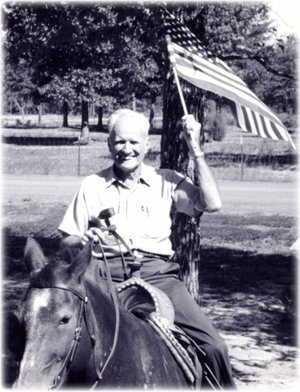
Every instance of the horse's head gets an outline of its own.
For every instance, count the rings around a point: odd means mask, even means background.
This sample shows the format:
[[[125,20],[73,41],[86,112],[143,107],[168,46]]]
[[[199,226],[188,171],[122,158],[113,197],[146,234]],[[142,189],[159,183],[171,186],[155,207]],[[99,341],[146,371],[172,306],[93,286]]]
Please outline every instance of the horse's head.
[[[25,250],[25,260],[30,272],[30,285],[21,309],[21,316],[25,326],[26,334],[26,345],[22,361],[21,361],[19,377],[14,386],[18,388],[48,387],[59,372],[73,342],[74,335],[79,319],[79,315],[84,294],[81,280],[89,265],[91,258],[91,244],[87,245],[74,256],[70,250],[62,251],[62,257],[49,261],[35,240],[28,238]]]

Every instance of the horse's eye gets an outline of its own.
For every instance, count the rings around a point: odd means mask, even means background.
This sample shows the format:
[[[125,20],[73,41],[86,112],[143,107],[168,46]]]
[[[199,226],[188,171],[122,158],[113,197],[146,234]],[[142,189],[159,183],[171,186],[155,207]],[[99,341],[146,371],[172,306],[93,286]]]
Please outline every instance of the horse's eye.
[[[67,324],[70,320],[71,317],[65,316],[60,320],[59,325],[63,325]]]

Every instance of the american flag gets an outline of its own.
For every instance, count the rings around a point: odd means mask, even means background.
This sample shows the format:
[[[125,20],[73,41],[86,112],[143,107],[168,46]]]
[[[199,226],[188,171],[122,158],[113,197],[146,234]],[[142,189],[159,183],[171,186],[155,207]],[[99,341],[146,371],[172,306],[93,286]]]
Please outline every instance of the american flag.
[[[200,40],[182,23],[166,10],[164,12],[164,21],[167,37],[167,43],[170,61],[172,65],[176,70],[178,75],[195,86],[212,92],[229,99],[235,103],[237,123],[242,130],[264,138],[270,138],[274,140],[282,140],[289,141],[295,149],[295,147],[288,132],[278,117],[271,111],[223,61],[215,57],[208,51],[203,48]]]

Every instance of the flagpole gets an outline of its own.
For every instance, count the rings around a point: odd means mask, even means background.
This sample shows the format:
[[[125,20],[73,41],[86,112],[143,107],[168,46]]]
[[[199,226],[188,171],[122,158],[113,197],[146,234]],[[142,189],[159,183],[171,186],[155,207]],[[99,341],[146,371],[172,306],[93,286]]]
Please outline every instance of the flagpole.
[[[182,90],[179,79],[176,68],[174,64],[174,60],[172,55],[170,55],[170,63],[171,63],[174,76],[179,95],[183,110],[184,114],[184,115],[188,115],[188,113],[184,98]],[[167,33],[166,37],[166,41],[169,49],[171,41],[171,40],[169,35]]]
[[[188,115],[188,113],[184,98],[182,90],[179,79],[177,72],[177,71],[174,65],[172,63],[173,74],[174,72],[174,77],[177,87],[181,102],[183,110],[185,115]]]

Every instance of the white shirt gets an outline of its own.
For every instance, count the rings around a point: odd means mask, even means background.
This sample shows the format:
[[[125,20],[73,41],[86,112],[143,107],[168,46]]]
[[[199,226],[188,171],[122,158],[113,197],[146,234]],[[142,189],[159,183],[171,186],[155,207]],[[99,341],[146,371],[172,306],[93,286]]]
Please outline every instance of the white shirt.
[[[169,256],[173,254],[170,238],[172,221],[170,215],[173,201],[177,210],[195,217],[201,211],[199,207],[199,190],[191,181],[175,171],[168,169],[156,169],[142,164],[141,175],[136,185],[131,189],[126,188],[114,174],[113,166],[107,168],[96,174],[90,175],[83,180],[79,189],[68,208],[58,229],[70,235],[83,236],[89,226],[89,221],[93,218],[97,218],[102,210],[113,207],[115,214],[109,221],[116,226],[116,231],[126,242],[130,248],[152,253]],[[114,237],[106,232],[106,236],[102,243],[106,256],[112,256],[120,254],[120,248]],[[101,225],[106,226],[105,221],[101,220]],[[122,251],[126,251],[125,247],[121,247]]]

